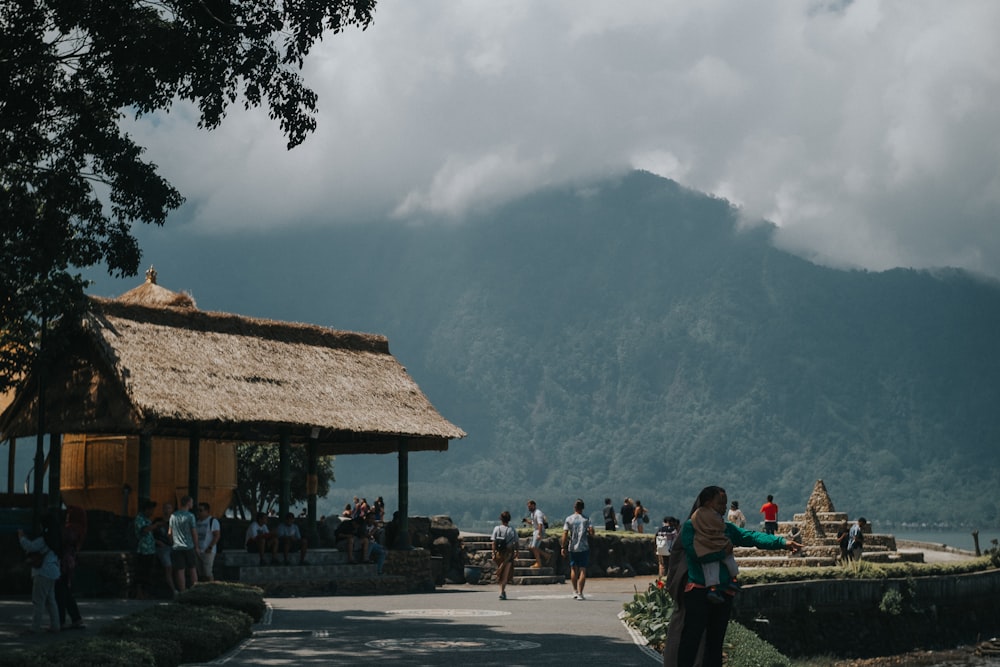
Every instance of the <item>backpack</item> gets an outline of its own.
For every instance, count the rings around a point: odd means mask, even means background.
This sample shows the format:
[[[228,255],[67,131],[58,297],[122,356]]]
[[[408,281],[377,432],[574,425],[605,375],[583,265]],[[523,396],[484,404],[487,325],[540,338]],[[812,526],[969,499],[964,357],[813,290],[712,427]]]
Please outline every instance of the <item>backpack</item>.
[[[543,512],[542,518],[543,528],[547,530],[549,527],[549,523],[546,515]]]
[[[644,512],[642,516],[642,522],[648,524],[649,522],[649,518],[648,514]]]

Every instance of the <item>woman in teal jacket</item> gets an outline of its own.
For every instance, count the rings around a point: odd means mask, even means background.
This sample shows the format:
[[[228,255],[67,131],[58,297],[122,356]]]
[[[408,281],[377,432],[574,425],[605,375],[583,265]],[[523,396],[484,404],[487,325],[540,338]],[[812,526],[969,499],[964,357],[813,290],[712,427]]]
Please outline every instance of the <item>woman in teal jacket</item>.
[[[723,550],[707,554],[699,558],[696,554],[694,546],[696,531],[689,517],[682,526],[680,538],[673,549],[682,548],[686,570],[686,581],[674,591],[676,598],[676,610],[670,621],[664,664],[688,667],[695,665],[699,650],[704,640],[704,650],[701,667],[718,667],[722,665],[722,648],[735,590],[729,586],[732,578],[723,562],[728,552]],[[784,537],[744,529],[726,521],[725,533],[734,547],[741,546],[772,550],[785,549],[798,552],[802,545]],[[728,498],[725,490],[717,486],[709,486],[701,491],[690,514],[700,507],[707,507],[724,516],[728,505]],[[719,589],[728,593],[720,604],[709,601],[702,565],[709,562],[719,562]],[[677,652],[673,656],[667,652]]]

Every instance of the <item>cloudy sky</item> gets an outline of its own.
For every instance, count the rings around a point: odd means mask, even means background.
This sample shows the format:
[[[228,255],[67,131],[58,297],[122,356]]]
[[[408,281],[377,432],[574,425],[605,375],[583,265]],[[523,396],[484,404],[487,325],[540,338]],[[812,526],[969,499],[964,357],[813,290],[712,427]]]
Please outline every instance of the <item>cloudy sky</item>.
[[[442,215],[460,225],[463,213],[546,185],[597,177],[641,167],[740,205],[748,222],[764,218],[780,225],[780,244],[825,264],[871,268],[958,266],[1000,277],[1000,38],[1000,3],[994,0],[798,1],[711,0],[683,1],[509,0],[502,2],[447,0],[380,0],[372,27],[329,36],[311,55],[304,76],[320,96],[319,130],[303,145],[288,153],[277,127],[263,112],[246,113],[236,106],[219,131],[199,132],[188,108],[142,121],[133,131],[189,203],[176,222],[206,234],[227,234],[278,226],[338,224],[392,218],[404,221]]]

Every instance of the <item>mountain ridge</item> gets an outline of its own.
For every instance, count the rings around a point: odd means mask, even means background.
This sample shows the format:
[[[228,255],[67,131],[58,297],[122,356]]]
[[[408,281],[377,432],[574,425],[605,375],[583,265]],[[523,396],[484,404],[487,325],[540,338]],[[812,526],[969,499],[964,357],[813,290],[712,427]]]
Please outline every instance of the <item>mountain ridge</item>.
[[[995,500],[985,491],[1000,488],[998,459],[1000,364],[995,333],[1000,330],[1000,290],[995,284],[956,270],[845,271],[817,265],[773,246],[774,225],[744,227],[731,204],[642,171],[590,184],[549,188],[456,222],[427,221],[420,227],[388,224],[269,234],[190,246],[179,260],[184,235],[163,235],[156,252],[168,252],[174,265],[159,271],[195,281],[238,257],[256,271],[233,279],[197,282],[200,307],[387,334],[393,351],[443,415],[470,434],[444,454],[412,456],[410,490],[413,511],[450,514],[457,520],[489,520],[533,495],[552,517],[579,495],[595,510],[605,498],[639,497],[655,514],[684,514],[700,487],[720,483],[750,511],[771,492],[782,506],[801,511],[817,478],[852,512],[886,520],[990,524],[1000,520]],[[340,457],[336,473],[344,494],[395,495],[394,460]],[[330,513],[344,501],[330,499]]]

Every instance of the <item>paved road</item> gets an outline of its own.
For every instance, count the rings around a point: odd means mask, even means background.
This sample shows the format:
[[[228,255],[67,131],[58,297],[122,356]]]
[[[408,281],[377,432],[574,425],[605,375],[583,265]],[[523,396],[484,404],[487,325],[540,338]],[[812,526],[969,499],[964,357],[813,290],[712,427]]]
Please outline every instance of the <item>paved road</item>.
[[[660,656],[640,645],[617,617],[624,602],[631,600],[635,590],[644,591],[653,577],[622,579],[590,579],[587,584],[587,601],[573,601],[569,584],[542,586],[510,586],[507,601],[498,601],[495,586],[446,585],[429,594],[389,596],[269,598],[269,615],[254,628],[254,637],[212,663],[216,665],[312,665],[349,664],[448,665],[475,663],[479,665],[588,665],[593,664],[656,665]],[[0,599],[0,650],[92,634],[109,621],[158,602],[108,599],[86,599],[79,601],[88,629],[51,635],[23,636],[31,620],[30,596]],[[956,561],[969,558],[968,554],[925,550],[925,562]]]
[[[570,585],[508,586],[508,601],[498,601],[496,586],[445,585],[432,593],[391,596],[268,598],[268,615],[254,627],[254,637],[207,665],[261,665],[463,665],[473,663],[484,666],[621,664],[653,666],[661,661],[657,653],[641,646],[618,617],[624,602],[631,600],[636,589],[644,591],[653,577],[588,580],[585,602],[572,599]],[[51,634],[24,635],[30,625],[32,610],[30,598],[0,598],[0,650],[96,635],[101,626],[158,601],[85,599],[78,601],[88,629]]]
[[[624,602],[631,600],[636,586],[643,591],[652,578],[644,577],[633,579],[588,581],[586,601],[574,601],[569,585],[508,587],[508,601],[498,601],[495,587],[447,585],[430,594],[390,596],[308,598],[271,598],[269,615],[255,629],[254,637],[211,664],[240,665],[444,665],[511,666],[616,664],[652,666],[661,662],[658,654],[638,644],[618,616]]]

